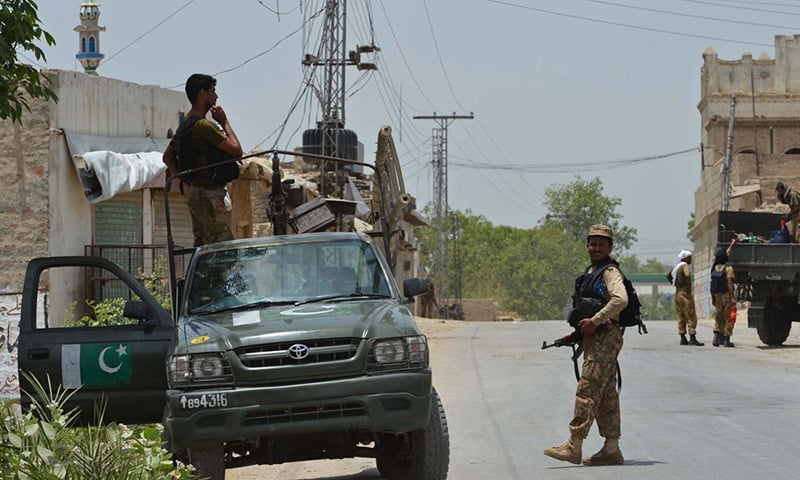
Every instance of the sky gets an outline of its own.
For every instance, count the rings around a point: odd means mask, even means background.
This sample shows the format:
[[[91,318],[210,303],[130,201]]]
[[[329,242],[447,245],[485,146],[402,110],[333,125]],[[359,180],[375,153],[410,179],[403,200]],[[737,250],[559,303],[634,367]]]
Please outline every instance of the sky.
[[[384,124],[392,127],[408,192],[416,197],[419,209],[433,200],[432,131],[440,124],[414,116],[473,114],[473,119],[452,121],[448,126],[448,208],[483,216],[494,224],[528,229],[541,223],[549,212],[543,204],[545,189],[570,184],[578,175],[585,180],[600,178],[605,196],[620,199],[621,224],[637,228],[638,241],[628,253],[672,264],[681,248],[692,248],[686,233],[700,179],[700,77],[703,50],[712,45],[722,60],[739,60],[744,52],[774,57],[774,36],[796,34],[800,0],[690,0],[347,0],[346,48],[375,44],[381,51],[362,59],[376,63],[377,71],[346,70],[345,122],[364,145],[366,159],[373,159],[378,132]],[[321,119],[320,103],[310,85],[322,83],[319,71],[308,82],[301,61],[305,53],[316,54],[322,35],[325,0],[100,0],[101,52],[106,55],[97,72],[102,76],[179,90],[190,73],[204,72],[216,76],[219,98],[244,149],[292,149],[302,143],[302,133]],[[46,63],[22,52],[21,60],[41,67],[83,71],[76,59],[79,0],[37,0],[42,27],[54,36],[57,45],[45,48]]]

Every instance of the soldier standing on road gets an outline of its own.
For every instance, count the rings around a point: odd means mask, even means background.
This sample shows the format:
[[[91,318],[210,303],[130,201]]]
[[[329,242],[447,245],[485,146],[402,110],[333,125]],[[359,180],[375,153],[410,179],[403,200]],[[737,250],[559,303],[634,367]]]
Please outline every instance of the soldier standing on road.
[[[691,271],[689,266],[692,261],[692,252],[688,250],[682,250],[678,255],[679,261],[667,277],[676,288],[675,297],[676,314],[678,321],[678,332],[680,336],[680,345],[686,345],[703,346],[704,343],[699,342],[696,338],[697,319],[694,300],[692,292]],[[690,338],[686,339],[687,327]]]
[[[715,308],[715,318],[714,337],[712,345],[716,347],[720,345],[731,347],[735,346],[730,340],[734,325],[730,317],[735,296],[734,289],[734,268],[727,263],[731,250],[736,241],[735,236],[726,249],[719,248],[715,255],[715,259],[710,274],[710,290],[712,297],[712,304]]]
[[[556,459],[576,464],[593,465],[621,465],[624,461],[619,445],[621,416],[618,392],[616,388],[617,361],[623,342],[618,320],[620,314],[627,304],[628,300],[621,271],[614,266],[606,267],[597,283],[586,286],[602,296],[605,304],[593,317],[581,319],[578,325],[583,335],[582,343],[584,360],[575,398],[574,415],[569,425],[570,438],[566,443],[543,450],[544,454]],[[591,262],[589,273],[612,262],[610,256],[613,246],[612,229],[604,225],[594,225],[589,228],[587,239],[587,249]],[[582,444],[595,420],[600,434],[606,441],[600,451],[582,460]],[[576,294],[580,296],[585,289],[576,285]]]
[[[786,187],[783,182],[778,182],[776,186],[777,198],[783,203],[788,205],[790,210],[784,217],[789,229],[792,243],[800,243],[800,231],[798,231],[798,224],[800,220],[800,192],[798,192],[791,187]]]
[[[216,79],[209,75],[201,74],[193,74],[187,79],[185,90],[192,107],[182,123],[193,122],[186,136],[190,138],[190,148],[186,149],[192,168],[215,162],[209,158],[216,153],[227,154],[229,158],[241,157],[244,152],[223,108],[217,104]],[[205,170],[192,179],[189,191],[188,205],[191,217],[194,239],[194,247],[233,239],[230,214],[225,203],[227,193],[225,181],[218,181],[213,175],[213,170]],[[176,156],[181,154],[174,142],[182,135],[175,135],[163,155],[163,162],[167,165],[170,175],[176,175],[177,171]],[[205,118],[209,111],[217,124]]]

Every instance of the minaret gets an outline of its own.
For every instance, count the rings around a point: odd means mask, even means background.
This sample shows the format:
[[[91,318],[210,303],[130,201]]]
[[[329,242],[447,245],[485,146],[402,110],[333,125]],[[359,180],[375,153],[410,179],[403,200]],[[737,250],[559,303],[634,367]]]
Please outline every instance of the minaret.
[[[99,37],[99,33],[107,29],[98,25],[98,20],[100,15],[99,4],[89,1],[85,1],[80,6],[80,14],[81,24],[75,27],[73,30],[79,33],[79,51],[75,56],[80,62],[84,68],[86,73],[90,75],[97,75],[96,69],[105,55],[100,52]]]

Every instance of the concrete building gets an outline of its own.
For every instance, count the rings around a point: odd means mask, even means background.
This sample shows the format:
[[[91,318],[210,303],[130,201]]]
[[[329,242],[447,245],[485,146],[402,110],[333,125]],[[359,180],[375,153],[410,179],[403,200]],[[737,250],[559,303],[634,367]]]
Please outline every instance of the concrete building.
[[[800,35],[775,37],[775,57],[771,58],[764,52],[757,59],[747,52],[738,60],[721,60],[710,46],[702,53],[704,61],[701,72],[701,97],[698,107],[701,117],[702,161],[701,166],[701,183],[695,193],[695,226],[691,233],[695,242],[693,259],[695,280],[694,289],[698,315],[707,317],[711,314],[708,290],[709,274],[720,226],[717,217],[719,210],[784,212],[788,209],[777,201],[774,189],[779,179],[800,189],[800,169],[796,168],[800,160],[800,39]],[[735,96],[730,164],[726,165],[732,100]]]

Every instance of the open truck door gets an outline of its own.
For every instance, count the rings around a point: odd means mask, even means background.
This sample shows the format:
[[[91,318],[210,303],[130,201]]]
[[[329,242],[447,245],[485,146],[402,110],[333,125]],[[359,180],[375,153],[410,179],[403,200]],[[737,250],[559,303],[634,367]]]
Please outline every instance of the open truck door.
[[[25,277],[18,343],[18,362],[22,409],[28,409],[36,392],[30,378],[34,377],[47,390],[49,384],[54,391],[59,387],[72,394],[66,409],[78,408],[80,422],[84,424],[96,423],[98,409],[103,408],[103,420],[130,424],[160,422],[163,416],[167,383],[165,368],[165,360],[174,329],[170,314],[139,280],[110,260],[87,256],[37,258],[29,262]]]

